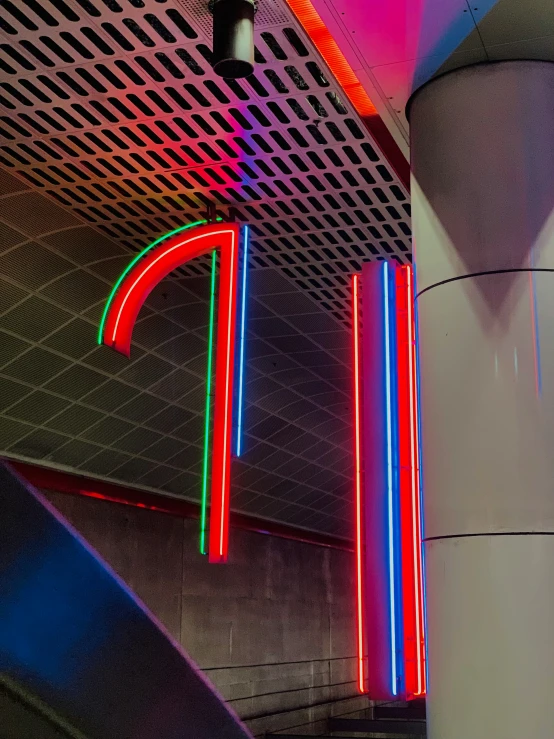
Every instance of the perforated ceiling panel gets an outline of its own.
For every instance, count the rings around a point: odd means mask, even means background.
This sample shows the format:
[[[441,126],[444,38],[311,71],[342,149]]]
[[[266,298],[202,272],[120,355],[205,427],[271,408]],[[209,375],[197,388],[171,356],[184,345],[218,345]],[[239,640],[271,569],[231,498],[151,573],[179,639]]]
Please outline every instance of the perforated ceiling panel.
[[[408,196],[282,0],[262,0],[256,20],[256,75],[241,81],[222,80],[213,74],[210,63],[210,19],[203,0],[2,0],[0,11],[0,165],[18,178],[5,176],[0,218],[6,225],[1,241],[0,360],[2,376],[0,450],[192,498],[197,498],[206,340],[207,263],[195,262],[163,284],[140,314],[131,364],[94,344],[94,332],[106,294],[131,253],[168,230],[201,217],[208,203],[215,202],[220,215],[251,223],[253,233],[251,256],[253,298],[248,389],[250,445],[244,460],[234,464],[234,505],[237,509],[340,535],[350,535],[349,302],[348,277],[365,259],[390,257],[406,261],[410,248]]]

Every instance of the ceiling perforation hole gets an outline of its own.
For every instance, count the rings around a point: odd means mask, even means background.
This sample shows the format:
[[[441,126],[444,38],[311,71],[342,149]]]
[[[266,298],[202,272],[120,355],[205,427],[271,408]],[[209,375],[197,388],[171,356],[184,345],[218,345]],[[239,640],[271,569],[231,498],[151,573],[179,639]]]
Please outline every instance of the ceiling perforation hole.
[[[229,88],[236,96],[239,100],[246,101],[250,99],[249,95],[239,83],[237,80],[229,79],[224,79],[225,83]]]
[[[0,17],[0,30],[2,30],[6,33],[10,35],[17,35],[17,31],[7,20],[2,17]]]
[[[307,48],[297,33],[293,28],[288,27],[283,29],[283,34],[286,39],[297,55],[301,57],[309,56],[309,52]]]
[[[116,13],[120,13],[124,11],[122,7],[117,0],[100,0],[109,10]]]
[[[318,125],[314,124],[310,124],[306,126],[308,131],[317,144],[324,145],[328,143],[326,139]]]
[[[326,121],[325,126],[333,138],[337,141],[341,143],[347,141],[345,136],[338,125],[331,121]]]
[[[16,74],[16,69],[12,67],[6,62],[2,59],[0,57],[0,69],[4,72],[8,74]],[[1,27],[1,22],[0,25]]]
[[[144,57],[139,55],[139,56],[134,57],[134,61],[156,82],[164,82],[165,80],[164,76],[154,67],[148,59]]]
[[[285,94],[289,92],[288,88],[279,76],[273,69],[268,69],[263,71],[265,75],[269,81],[278,93]]]
[[[162,52],[156,52],[155,57],[159,62],[174,78],[179,79],[183,79],[184,75],[174,62],[168,57],[166,53]]]
[[[20,170],[18,174],[22,176],[32,184],[40,188],[44,187],[44,184],[40,182],[35,178],[34,178],[27,172]],[[3,157],[0,157],[1,161],[4,166],[10,167],[14,167],[14,164],[10,162]],[[71,205],[71,203],[62,199],[63,198],[57,198],[66,205]],[[47,191],[51,194],[52,194],[52,191]]]
[[[175,53],[179,58],[188,68],[192,73],[198,76],[201,76],[205,74],[205,72],[198,62],[194,58],[186,49],[179,48],[175,50]]]
[[[152,13],[147,13],[143,16],[146,21],[162,39],[164,41],[169,44],[176,43],[176,38],[158,17]]]
[[[17,101],[26,106],[33,107],[32,101],[17,90],[14,86],[9,83],[1,82],[0,86],[3,90],[9,94]],[[6,99],[7,98],[2,97],[0,102],[13,111],[16,107],[16,105]]]
[[[73,64],[76,60],[69,54],[58,44],[49,36],[40,36],[40,40],[46,47],[50,51],[58,57],[63,62],[67,64]]]
[[[167,94],[184,110],[191,110],[192,108],[191,104],[181,95],[178,91],[171,87],[165,87],[164,89]]]
[[[289,97],[286,101],[289,106],[297,117],[298,118],[303,121],[309,120],[309,116],[304,110],[298,100]]]
[[[85,26],[81,28],[82,34],[103,54],[111,56],[115,53],[113,49],[102,39],[94,29]]]
[[[269,97],[269,93],[256,76],[255,74],[252,74],[245,78],[245,79],[255,92],[261,97]]]
[[[94,54],[78,39],[71,33],[67,31],[61,31],[60,34],[60,38],[65,41],[68,45],[84,59],[86,60],[90,60],[94,58]]]
[[[24,39],[19,42],[21,46],[43,65],[47,67],[54,67],[55,63],[45,54],[39,49],[31,42],[26,39]]]
[[[263,40],[275,58],[280,61],[284,61],[288,58],[286,53],[273,34],[264,30],[260,35]]]
[[[22,25],[29,30],[34,31],[38,30],[38,27],[35,22],[24,13],[22,9],[17,7],[9,0],[5,0],[2,4],[3,8],[16,20]],[[55,20],[54,25],[58,25]]]
[[[198,34],[180,13],[175,9],[167,9],[166,12],[167,17],[174,23],[178,30],[182,32],[185,36],[187,38],[192,40],[198,38]]]
[[[23,87],[41,102],[46,103],[51,103],[52,99],[43,92],[36,87],[29,79],[19,79],[19,84]],[[63,97],[64,95],[66,100],[69,96],[68,94],[60,90],[60,92],[63,92]]]
[[[366,167],[360,167],[358,171],[362,176],[366,183],[371,185],[376,184],[376,180],[375,179],[370,172]]]
[[[83,97],[88,97],[90,93],[84,88],[70,75],[66,72],[57,72],[56,74],[59,79],[67,85],[75,92],[79,95]]]
[[[290,119],[285,113],[282,109],[277,102],[271,101],[267,103],[267,107],[273,114],[280,123],[286,124],[290,123]]]
[[[36,131],[41,134],[48,134],[50,132],[29,115],[24,113],[19,113],[18,117]],[[30,137],[32,134],[22,127],[15,121],[10,121],[9,119],[3,118],[2,120],[9,126],[18,133],[26,137]]]
[[[229,133],[233,133],[234,129],[231,125],[220,112],[216,111],[210,112],[210,116],[224,132]]]
[[[98,17],[102,14],[100,12],[92,2],[91,0],[75,0],[82,9],[86,12],[93,17]]]
[[[21,66],[25,70],[29,71],[33,71],[37,68],[33,64],[16,49],[9,44],[2,43],[4,44],[0,44],[0,49],[10,57],[13,61]]]
[[[221,89],[214,81],[207,80],[202,83],[206,88],[220,103],[225,104],[230,103],[230,100]]]
[[[123,33],[112,24],[108,22],[105,22],[100,25],[107,34],[125,51],[134,51],[135,47]],[[154,42],[145,34],[147,41],[147,43],[137,35],[137,30],[139,33],[141,29],[137,26],[136,22],[131,19],[124,19],[125,26],[146,46],[155,46]]]
[[[29,160],[25,159],[21,154],[7,146],[1,146],[2,150],[8,155],[12,157],[17,162],[24,165],[28,165],[30,164]],[[12,163],[10,166],[14,166]]]

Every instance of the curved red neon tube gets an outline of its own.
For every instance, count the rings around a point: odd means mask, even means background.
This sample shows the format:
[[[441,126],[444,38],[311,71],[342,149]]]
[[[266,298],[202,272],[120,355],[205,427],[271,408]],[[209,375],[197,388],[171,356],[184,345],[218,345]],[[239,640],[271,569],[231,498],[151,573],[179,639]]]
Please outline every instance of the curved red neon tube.
[[[172,271],[196,257],[220,248],[220,287],[219,291],[212,470],[209,557],[211,562],[226,562],[228,550],[230,468],[236,313],[236,285],[238,269],[239,224],[218,223],[199,226],[192,231],[183,231],[166,239],[140,259],[125,276],[111,300],[103,326],[102,343],[129,357],[133,329],[140,309],[153,288]]]

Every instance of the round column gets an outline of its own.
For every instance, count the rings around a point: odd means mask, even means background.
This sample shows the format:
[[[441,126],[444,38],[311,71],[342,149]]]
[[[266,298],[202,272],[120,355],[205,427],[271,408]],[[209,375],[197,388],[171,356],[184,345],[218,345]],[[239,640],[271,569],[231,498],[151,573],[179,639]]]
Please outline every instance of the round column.
[[[430,739],[520,739],[527,736],[554,737],[554,108],[554,63],[516,61],[467,67],[434,80],[416,93],[410,105],[413,225],[417,271],[421,364],[421,389],[428,655],[428,730]]]

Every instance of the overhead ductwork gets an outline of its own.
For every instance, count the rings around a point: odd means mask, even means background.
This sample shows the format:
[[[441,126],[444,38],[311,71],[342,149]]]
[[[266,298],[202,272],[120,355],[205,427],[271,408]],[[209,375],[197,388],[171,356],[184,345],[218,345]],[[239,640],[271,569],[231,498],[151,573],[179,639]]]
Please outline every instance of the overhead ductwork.
[[[213,14],[213,38],[214,70],[216,74],[224,78],[236,79],[246,77],[254,72],[254,17],[257,10],[257,0],[210,0],[209,8]]]

